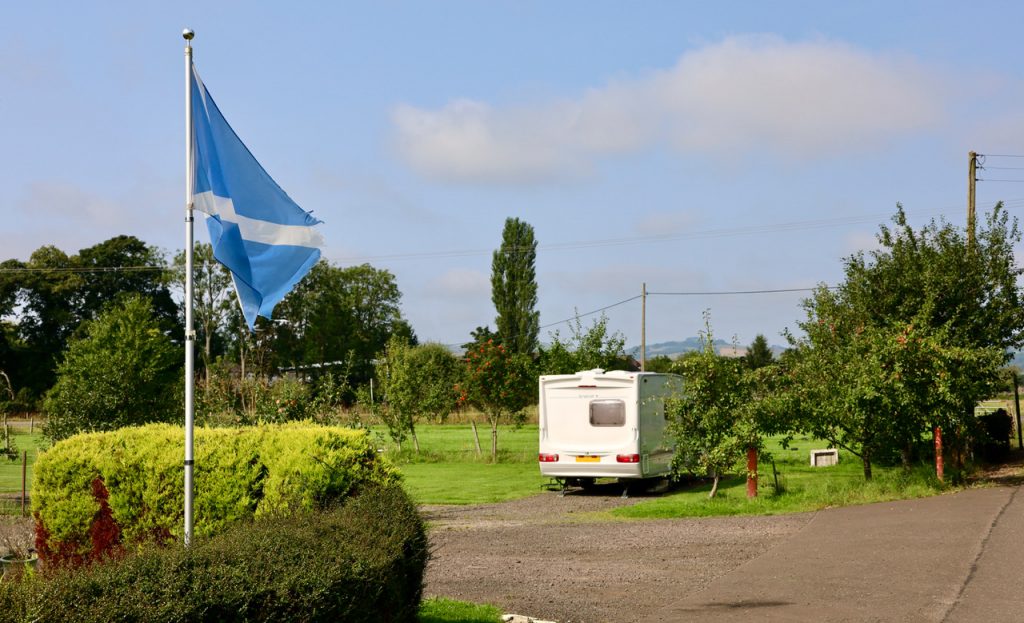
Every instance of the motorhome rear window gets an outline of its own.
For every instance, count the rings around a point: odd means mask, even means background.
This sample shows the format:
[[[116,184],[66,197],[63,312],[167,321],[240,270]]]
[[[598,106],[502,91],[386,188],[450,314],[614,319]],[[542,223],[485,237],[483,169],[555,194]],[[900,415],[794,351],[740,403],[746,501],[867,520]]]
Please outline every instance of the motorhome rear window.
[[[599,399],[590,402],[590,425],[597,427],[620,427],[625,425],[625,404],[623,400],[609,399]]]

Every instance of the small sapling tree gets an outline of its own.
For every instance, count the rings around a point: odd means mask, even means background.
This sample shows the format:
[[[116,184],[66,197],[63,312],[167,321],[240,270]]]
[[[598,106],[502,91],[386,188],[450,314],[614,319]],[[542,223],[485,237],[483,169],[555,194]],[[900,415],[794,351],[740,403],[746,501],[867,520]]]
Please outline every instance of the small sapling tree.
[[[491,427],[491,459],[497,461],[497,427],[500,422],[511,420],[518,422],[522,419],[524,409],[534,401],[537,386],[530,359],[523,355],[510,352],[506,347],[490,340],[466,353],[466,372],[463,381],[457,385],[460,403],[466,403],[482,411],[486,416]]]

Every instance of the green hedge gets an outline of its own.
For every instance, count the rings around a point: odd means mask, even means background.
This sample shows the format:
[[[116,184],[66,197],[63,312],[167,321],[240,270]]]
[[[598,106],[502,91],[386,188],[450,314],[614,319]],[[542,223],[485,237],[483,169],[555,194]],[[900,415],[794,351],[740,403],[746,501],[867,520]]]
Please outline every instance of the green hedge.
[[[195,430],[195,462],[194,534],[199,537],[215,534],[231,523],[249,518],[321,508],[369,483],[386,484],[398,482],[398,472],[379,456],[367,431],[296,423],[254,427]],[[33,469],[32,507],[40,532],[48,536],[46,545],[53,549],[85,555],[90,547],[90,529],[102,504],[93,493],[93,482],[98,478],[109,492],[109,506],[123,542],[129,544],[153,540],[180,539],[183,531],[183,429],[169,425],[155,424],[110,432],[82,434],[60,442],[40,455]]]
[[[215,536],[198,540],[191,548],[146,546],[118,560],[75,569],[64,569],[0,582],[0,621],[28,621],[66,623],[123,621],[168,622],[213,621],[247,621],[416,622],[428,552],[424,524],[400,486],[370,487],[333,509],[237,523]]]

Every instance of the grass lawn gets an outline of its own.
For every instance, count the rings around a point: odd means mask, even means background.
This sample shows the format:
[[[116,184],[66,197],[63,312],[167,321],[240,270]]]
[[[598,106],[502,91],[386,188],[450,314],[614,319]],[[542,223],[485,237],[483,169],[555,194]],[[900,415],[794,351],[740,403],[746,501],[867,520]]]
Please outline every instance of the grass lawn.
[[[422,504],[474,504],[506,501],[540,493],[547,479],[542,478],[537,464],[513,463],[491,464],[474,462],[470,463],[412,463],[400,465],[406,489],[415,502]]]
[[[44,443],[44,437],[39,433],[30,434],[26,433],[12,433],[11,439],[19,454],[17,460],[10,460],[6,458],[0,457],[0,493],[21,492],[21,451],[28,451],[28,464],[27,471],[28,487],[31,488],[32,467],[39,449]]]
[[[864,481],[862,465],[857,457],[840,450],[840,462],[837,466],[813,468],[809,464],[809,450],[828,447],[824,442],[804,438],[795,440],[790,449],[782,449],[776,438],[768,442],[779,475],[780,493],[775,492],[771,463],[762,462],[759,466],[759,496],[751,500],[746,499],[746,482],[743,476],[724,480],[715,499],[709,499],[710,483],[694,486],[631,506],[608,511],[611,516],[625,518],[660,518],[726,515],[777,514],[811,511],[831,507],[931,496],[951,489],[936,480],[930,466],[921,465],[908,471],[898,467],[873,466],[873,479],[869,482]]]
[[[538,430],[536,425],[527,425],[517,429],[510,426],[499,426],[498,441],[498,463],[490,463],[490,430],[488,426],[478,426],[481,438],[482,456],[477,455],[470,425],[456,424],[452,425],[421,425],[417,427],[421,450],[418,455],[412,451],[411,442],[405,442],[401,453],[387,435],[386,429],[374,427],[374,432],[381,436],[381,447],[386,448],[386,455],[399,466],[405,478],[406,489],[418,504],[471,504],[505,501],[539,493],[546,480],[540,476],[537,460]]]
[[[745,497],[745,478],[724,479],[714,500],[707,499],[710,483],[690,487],[609,512],[608,516],[623,518],[656,518],[751,514],[776,514],[809,511],[830,507],[929,496],[950,490],[934,478],[930,466],[922,465],[908,472],[898,467],[874,466],[874,480],[865,483],[860,460],[850,453],[840,450],[840,462],[837,466],[813,468],[809,466],[809,450],[828,447],[824,441],[796,438],[788,448],[781,448],[780,437],[767,442],[779,473],[780,492],[775,491],[770,461],[759,465],[760,477],[759,496],[751,501]],[[483,457],[476,456],[470,425],[421,425],[417,428],[422,452],[414,455],[408,442],[400,453],[387,436],[385,429],[375,429],[390,459],[398,464],[405,477],[405,486],[415,501],[422,504],[469,504],[505,501],[539,493],[547,480],[540,476],[536,461],[537,443],[537,425],[527,425],[517,429],[503,425],[499,430],[499,462],[491,465],[489,454],[489,428],[480,427]]]
[[[420,623],[500,623],[502,611],[492,606],[475,604],[450,600],[442,598],[433,598],[422,601],[419,616]]]

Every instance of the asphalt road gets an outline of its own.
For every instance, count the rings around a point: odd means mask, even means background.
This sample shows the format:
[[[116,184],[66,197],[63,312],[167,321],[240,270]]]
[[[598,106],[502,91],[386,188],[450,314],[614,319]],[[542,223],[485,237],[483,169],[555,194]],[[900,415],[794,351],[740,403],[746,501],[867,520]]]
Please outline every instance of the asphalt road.
[[[631,619],[643,623],[687,621],[801,621],[1001,622],[1024,621],[1024,496],[1019,486],[974,489],[939,497],[819,511],[805,526],[764,553],[718,577],[701,590],[681,596],[641,618]]]

